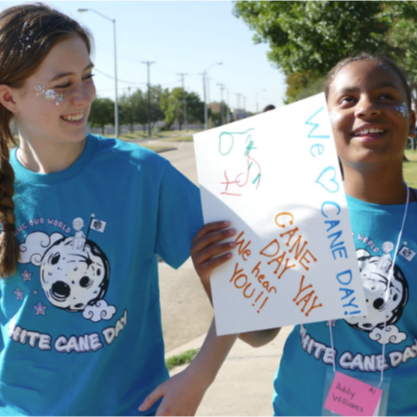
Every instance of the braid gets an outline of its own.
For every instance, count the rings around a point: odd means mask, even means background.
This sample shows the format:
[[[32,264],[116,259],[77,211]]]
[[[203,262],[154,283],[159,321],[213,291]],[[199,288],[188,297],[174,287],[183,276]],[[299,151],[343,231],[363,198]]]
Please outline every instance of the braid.
[[[16,269],[16,265],[19,255],[19,247],[17,239],[15,235],[15,218],[13,197],[14,193],[14,181],[15,177],[13,169],[9,162],[9,152],[8,141],[15,143],[10,130],[10,123],[11,115],[5,108],[1,106],[0,111],[0,202],[0,222],[2,226],[0,236],[0,277],[5,277],[14,273]]]
[[[74,35],[80,36],[90,54],[92,45],[89,32],[76,21],[43,3],[16,5],[0,12],[0,85],[6,85],[12,88],[18,89],[23,87],[27,78],[33,75],[54,46]],[[9,276],[15,272],[19,254],[19,245],[15,233],[15,217],[13,196],[15,175],[9,160],[9,142],[16,143],[12,135],[10,125],[13,115],[4,105],[0,104],[0,256],[0,279]]]

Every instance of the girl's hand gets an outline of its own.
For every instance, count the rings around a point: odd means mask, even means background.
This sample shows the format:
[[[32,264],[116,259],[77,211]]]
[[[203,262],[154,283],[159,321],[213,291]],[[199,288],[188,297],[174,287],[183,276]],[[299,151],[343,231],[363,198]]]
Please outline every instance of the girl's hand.
[[[163,398],[161,403],[156,412],[156,415],[180,415],[187,416],[194,415],[207,389],[213,382],[220,368],[226,357],[236,340],[236,335],[217,336],[213,320],[204,342],[201,348],[192,362],[186,369],[160,385],[151,393],[150,393],[138,409],[142,412],[150,408],[159,398]]]
[[[236,247],[235,241],[222,242],[223,240],[231,237],[236,234],[236,230],[228,227],[232,224],[228,221],[219,221],[206,224],[200,229],[192,240],[191,254],[194,266],[208,295],[211,300],[210,277],[214,269],[231,258],[232,254],[228,251]]]
[[[150,408],[160,397],[162,400],[156,412],[156,416],[194,416],[201,401],[207,389],[210,384],[204,384],[198,376],[191,373],[190,368],[186,368],[185,370],[177,374],[157,387],[154,391],[149,394],[138,409],[143,412]]]

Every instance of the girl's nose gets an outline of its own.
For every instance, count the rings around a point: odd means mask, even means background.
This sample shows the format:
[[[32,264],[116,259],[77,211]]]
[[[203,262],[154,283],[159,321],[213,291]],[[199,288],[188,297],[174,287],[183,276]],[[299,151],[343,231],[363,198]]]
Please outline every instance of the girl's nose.
[[[79,106],[88,105],[94,100],[95,96],[95,88],[88,87],[84,85],[80,85],[80,86],[73,90],[73,102],[74,104]]]
[[[355,112],[355,116],[358,117],[370,117],[375,116],[380,114],[380,109],[378,105],[369,97],[367,96],[363,96],[365,97],[361,97],[356,106]]]

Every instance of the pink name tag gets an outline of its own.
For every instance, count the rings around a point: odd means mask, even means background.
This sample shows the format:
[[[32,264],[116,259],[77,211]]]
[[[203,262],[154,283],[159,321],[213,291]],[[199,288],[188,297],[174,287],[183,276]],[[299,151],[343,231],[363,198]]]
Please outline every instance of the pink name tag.
[[[324,407],[329,410],[343,416],[373,416],[377,410],[383,391],[380,389],[339,372],[337,372],[329,391]]]

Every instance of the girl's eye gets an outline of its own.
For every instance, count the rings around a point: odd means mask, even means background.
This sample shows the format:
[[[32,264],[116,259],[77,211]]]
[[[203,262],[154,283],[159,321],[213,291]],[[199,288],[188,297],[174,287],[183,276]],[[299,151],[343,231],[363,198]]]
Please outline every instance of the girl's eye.
[[[343,105],[344,104],[349,104],[353,102],[355,100],[351,97],[342,97],[339,102]]]
[[[91,73],[87,75],[82,79],[86,80],[90,80],[96,75]]]
[[[393,97],[389,94],[381,94],[380,99],[383,100],[393,100]]]
[[[71,83],[69,81],[68,83],[61,85],[55,86],[54,89],[65,89],[69,87],[70,87]]]

